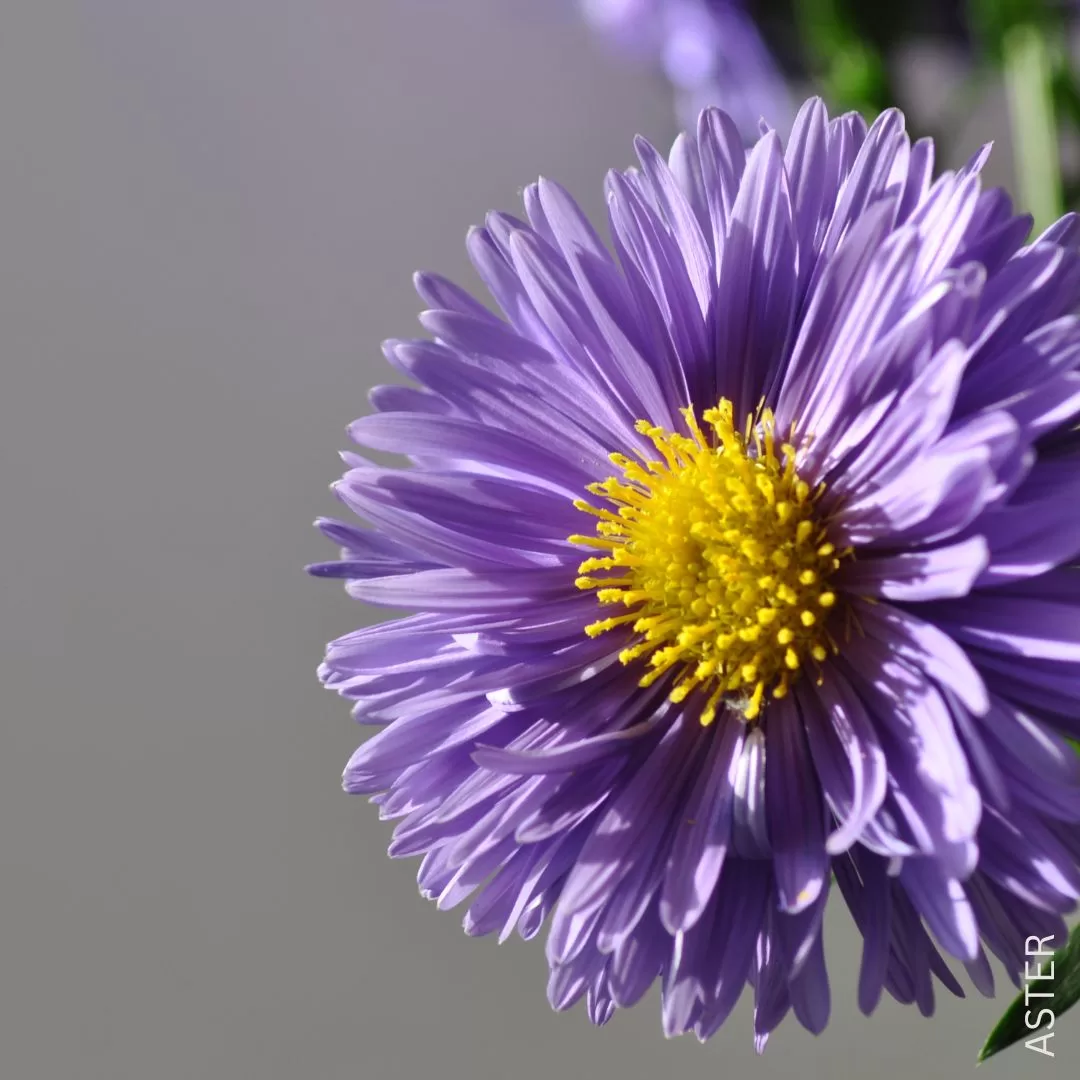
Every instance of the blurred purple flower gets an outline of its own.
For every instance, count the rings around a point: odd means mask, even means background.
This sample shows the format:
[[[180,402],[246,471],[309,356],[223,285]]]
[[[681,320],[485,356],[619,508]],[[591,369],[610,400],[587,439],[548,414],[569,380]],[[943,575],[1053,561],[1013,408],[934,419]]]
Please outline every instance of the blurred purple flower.
[[[830,120],[819,100],[802,107],[786,150],[770,132],[746,154],[732,119],[711,109],[665,159],[639,139],[640,169],[608,174],[611,253],[561,186],[545,180],[524,189],[527,222],[498,212],[470,234],[467,248],[501,315],[437,274],[417,275],[428,339],[387,342],[388,361],[420,386],[381,386],[350,434],[359,446],[408,455],[411,468],[384,468],[353,452],[335,492],[369,527],[322,519],[318,527],[343,548],[341,559],[311,567],[366,602],[416,613],[331,642],[320,677],[381,731],[358,748],[343,775],[347,791],[373,795],[383,818],[398,819],[390,854],[422,857],[419,888],[445,909],[467,900],[466,932],[534,937],[548,921],[549,1001],[560,1010],[583,998],[598,1024],[660,982],[664,1031],[711,1037],[749,983],[758,1048],[790,1010],[809,1031],[821,1032],[831,1011],[821,921],[834,880],[865,940],[857,1001],[869,1014],[884,992],[932,1013],[935,982],[963,994],[941,953],[958,958],[981,993],[994,992],[985,946],[1018,978],[1027,935],[1059,935],[1080,894],[1080,760],[1062,736],[1080,736],[1080,427],[1080,221],[1070,214],[1033,242],[1003,191],[980,188],[983,155],[934,181],[932,142],[910,142],[898,111],[884,112],[870,129],[854,113]]]
[[[788,133],[795,112],[787,84],[741,0],[578,0],[587,21],[618,48],[641,59],[658,64],[675,89],[679,116],[685,125],[692,127],[700,111],[709,104],[721,107],[733,117],[746,142],[753,143],[760,133],[759,122],[764,115],[782,134]]]

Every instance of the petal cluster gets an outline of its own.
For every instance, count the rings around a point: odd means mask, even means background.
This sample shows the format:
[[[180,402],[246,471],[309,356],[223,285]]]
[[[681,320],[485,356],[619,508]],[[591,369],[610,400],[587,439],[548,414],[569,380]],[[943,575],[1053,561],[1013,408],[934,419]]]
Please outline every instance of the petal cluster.
[[[419,888],[443,909],[465,902],[468,933],[535,936],[546,926],[550,1003],[561,1010],[582,999],[598,1024],[660,982],[664,1032],[712,1036],[749,984],[759,1047],[788,1012],[817,1033],[830,1015],[821,918],[830,893],[839,891],[864,939],[858,1005],[870,1013],[885,992],[930,1014],[936,985],[964,993],[945,958],[959,960],[979,992],[994,992],[987,949],[1018,976],[1028,935],[1055,935],[1080,896],[1080,759],[1065,739],[1080,737],[1080,434],[1080,223],[1070,215],[1029,243],[1030,220],[979,181],[985,154],[935,179],[932,142],[909,140],[900,113],[830,118],[818,100],[802,107],[787,146],[770,130],[748,152],[730,116],[708,109],[666,158],[639,139],[639,167],[607,176],[609,248],[563,189],[546,179],[524,190],[525,218],[496,213],[468,236],[469,256],[498,307],[495,313],[437,274],[417,275],[427,339],[386,342],[386,359],[411,384],[379,387],[350,433],[359,447],[408,455],[409,468],[386,468],[353,451],[335,492],[363,523],[319,522],[343,554],[312,572],[342,579],[357,600],[413,613],[331,642],[320,676],[353,703],[357,720],[380,728],[348,762],[345,789],[369,795],[396,825],[390,854],[421,857]],[[796,431],[796,475],[820,495],[813,511],[844,558],[828,582],[852,620],[816,671],[751,715],[704,684],[673,694],[677,672],[649,681],[633,620],[590,635],[585,628],[611,616],[594,591],[577,588],[585,492],[613,476],[612,461],[656,456],[649,431],[681,432],[724,399],[740,418],[768,409],[778,432]]]

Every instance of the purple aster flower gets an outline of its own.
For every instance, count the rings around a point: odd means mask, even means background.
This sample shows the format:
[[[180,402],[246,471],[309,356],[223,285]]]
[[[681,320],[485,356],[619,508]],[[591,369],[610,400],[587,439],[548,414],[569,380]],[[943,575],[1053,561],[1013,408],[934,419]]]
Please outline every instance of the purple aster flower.
[[[408,455],[411,468],[384,468],[353,452],[335,492],[369,527],[319,521],[344,554],[312,572],[344,579],[354,598],[415,613],[332,642],[320,674],[365,723],[383,727],[348,762],[344,788],[369,795],[396,825],[391,856],[421,855],[420,891],[446,909],[468,900],[466,932],[532,938],[548,922],[549,1001],[560,1010],[582,998],[598,1024],[660,982],[664,1031],[712,1036],[749,983],[759,1048],[788,1011],[817,1033],[830,1015],[821,915],[835,884],[864,939],[858,1003],[869,1014],[884,992],[931,1013],[935,984],[963,993],[944,957],[961,960],[980,992],[994,991],[986,948],[1018,974],[1028,935],[1057,935],[1080,894],[1080,761],[1063,736],[1080,736],[1080,515],[1080,251],[1080,221],[1070,214],[1033,242],[1003,191],[980,188],[984,155],[934,180],[932,142],[911,143],[895,110],[868,128],[856,114],[830,120],[820,100],[803,106],[786,150],[770,131],[747,154],[731,117],[710,109],[665,159],[639,139],[640,169],[610,173],[606,186],[612,253],[561,186],[544,180],[524,190],[526,221],[497,212],[469,235],[468,250],[500,313],[433,273],[416,277],[430,339],[387,342],[389,362],[418,386],[381,386],[349,433],[359,446]]]
[[[657,62],[676,91],[679,116],[691,127],[704,106],[719,106],[730,114],[747,142],[757,141],[760,119],[766,115],[779,130],[788,131],[795,112],[785,80],[741,0],[578,0],[587,21],[618,48],[641,58]]]

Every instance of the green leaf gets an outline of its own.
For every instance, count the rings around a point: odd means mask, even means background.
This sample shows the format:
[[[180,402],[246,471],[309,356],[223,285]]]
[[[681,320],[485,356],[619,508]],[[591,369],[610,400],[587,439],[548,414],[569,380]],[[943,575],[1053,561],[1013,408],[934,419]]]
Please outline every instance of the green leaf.
[[[1038,1023],[1042,1010],[1050,1010],[1054,1020],[1045,1022],[1052,1028],[1064,1013],[1080,999],[1080,926],[1073,929],[1068,942],[1051,957],[1040,969],[1040,978],[1028,978],[1025,970],[1025,988],[1011,1004],[991,1033],[979,1054],[979,1064],[1017,1042],[1035,1039],[1045,1025],[1031,1029],[1029,1022]],[[1051,997],[1032,997],[1028,1004],[1024,995],[1028,993],[1052,993]]]

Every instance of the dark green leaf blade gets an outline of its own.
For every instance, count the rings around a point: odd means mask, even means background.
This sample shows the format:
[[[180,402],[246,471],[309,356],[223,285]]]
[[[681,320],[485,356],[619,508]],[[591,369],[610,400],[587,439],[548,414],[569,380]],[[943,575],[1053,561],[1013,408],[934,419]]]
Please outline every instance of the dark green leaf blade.
[[[1025,995],[1022,991],[1010,1005],[989,1036],[979,1055],[979,1064],[1017,1042],[1036,1038],[1039,1029],[1031,1030],[1026,1023],[1026,1013],[1030,1012],[1037,1018],[1041,1009],[1052,1010],[1055,1024],[1064,1013],[1080,999],[1080,925],[1072,930],[1068,942],[1052,956],[1040,970],[1040,974],[1047,975],[1053,966],[1053,979],[1046,978],[1032,984],[1039,992],[1052,991],[1054,997],[1034,999],[1030,1007],[1025,1004]]]

